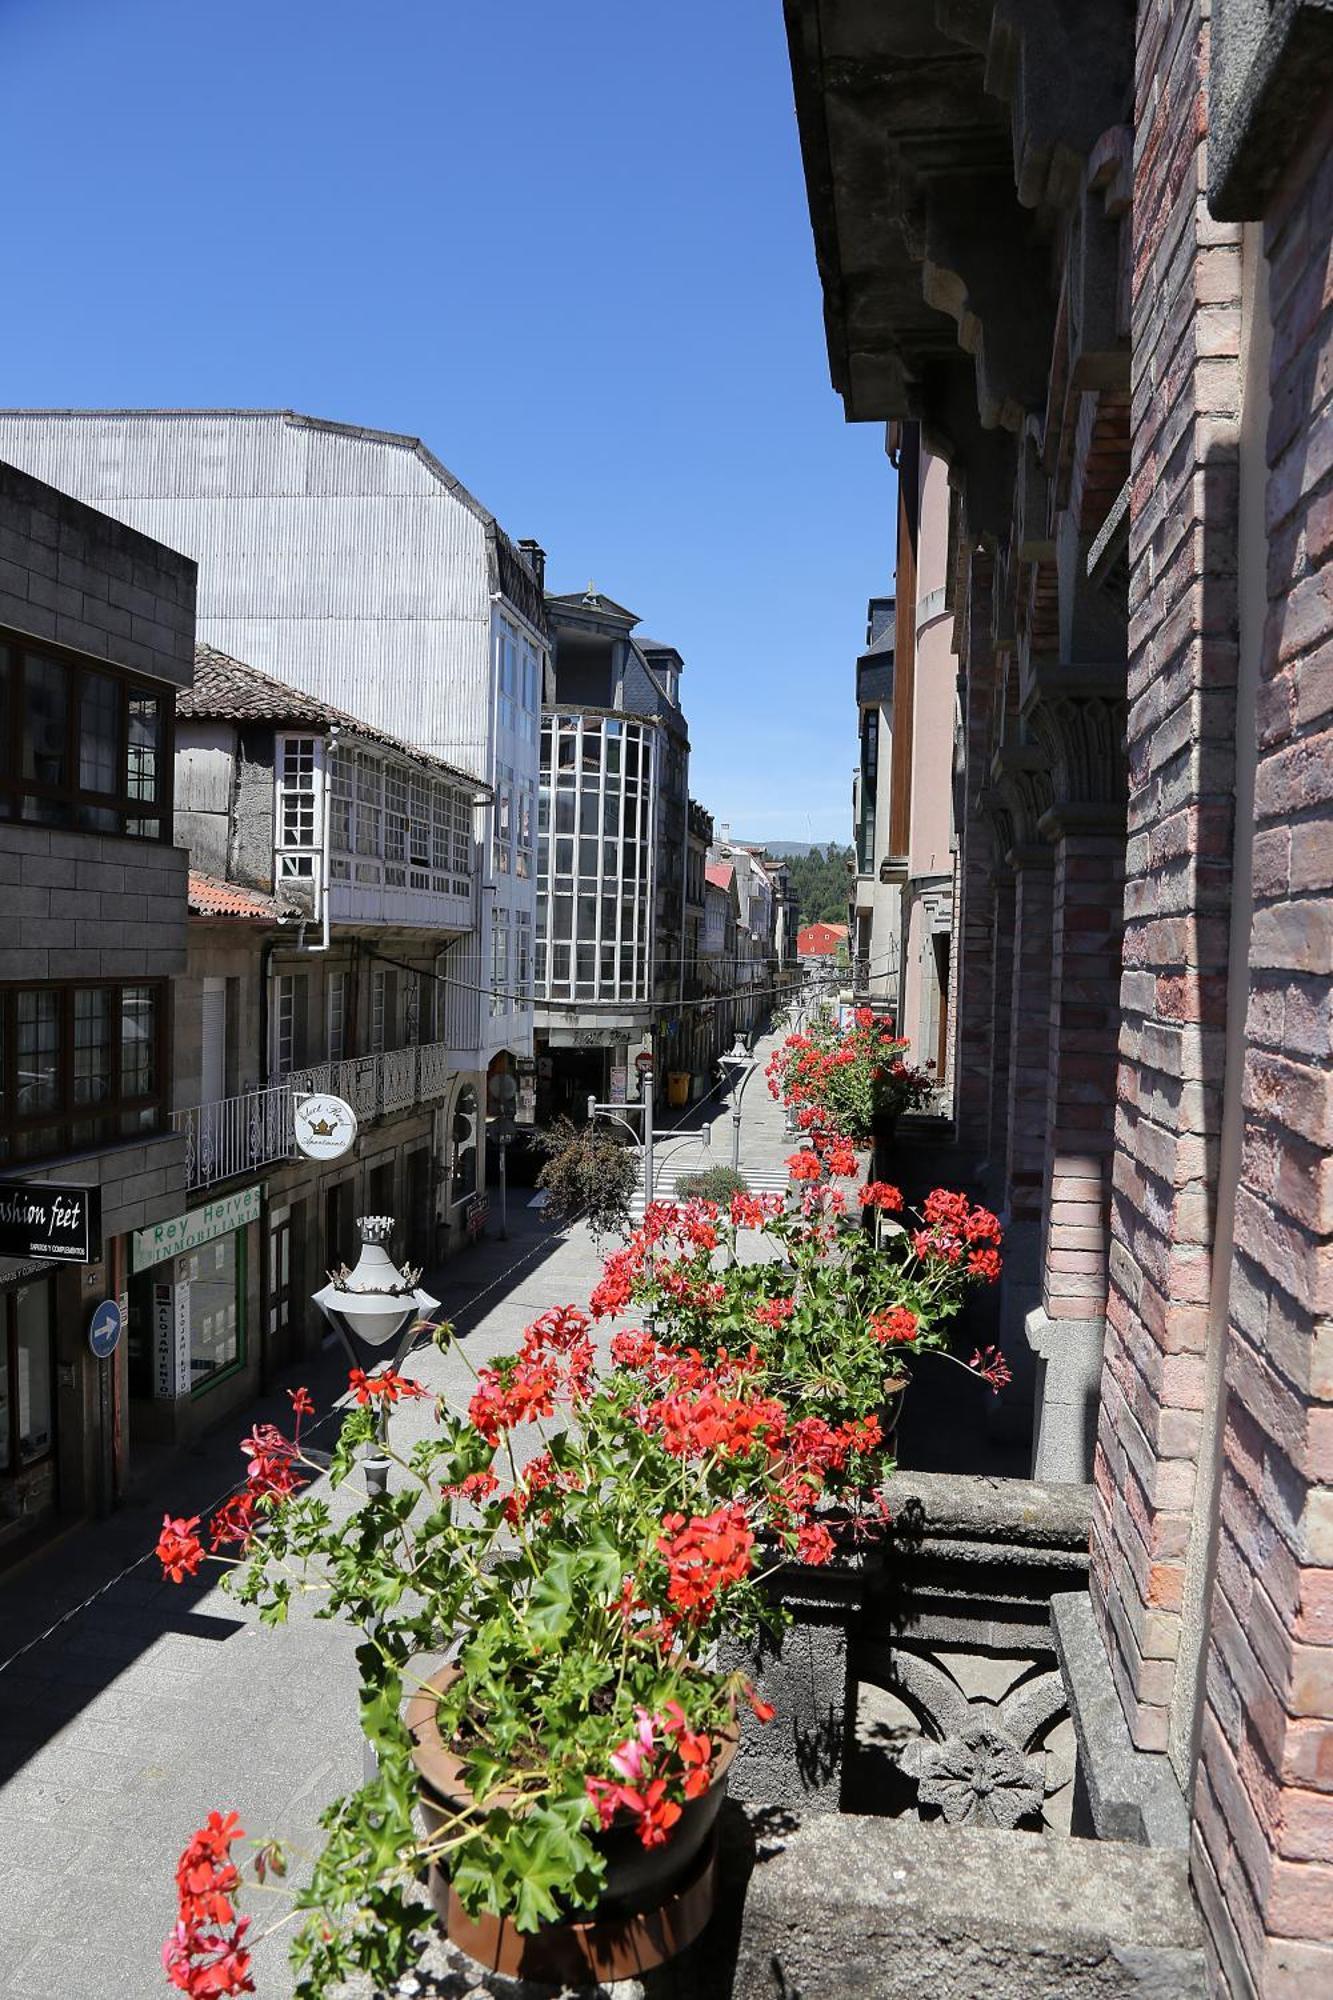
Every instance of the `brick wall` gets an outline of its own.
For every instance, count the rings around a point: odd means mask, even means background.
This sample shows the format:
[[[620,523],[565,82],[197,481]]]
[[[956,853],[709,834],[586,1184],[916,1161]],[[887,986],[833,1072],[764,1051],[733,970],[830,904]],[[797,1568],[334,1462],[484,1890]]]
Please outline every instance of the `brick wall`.
[[[1112,830],[1078,830],[1065,826],[1055,842],[1048,1068],[1043,1079],[1048,1181],[1042,1280],[1043,1307],[1050,1319],[1094,1320],[1105,1312],[1107,1291],[1107,1213],[1112,1152],[1116,1079],[1115,1048],[1123,900],[1123,839]]]
[[[1272,331],[1267,461],[1268,610],[1260,659],[1250,980],[1244,1084],[1245,1130],[1237,1198],[1226,1368],[1217,1565],[1212,1599],[1193,1871],[1211,1931],[1219,1981],[1238,1991],[1247,1975],[1264,2000],[1304,2000],[1333,1986],[1333,1249],[1333,564],[1333,112],[1290,167],[1265,219]]]
[[[1225,1009],[1237,648],[1235,570],[1240,263],[1238,230],[1213,223],[1204,204],[1202,161],[1207,22],[1197,0],[1161,0],[1138,10],[1133,228],[1133,345],[1128,707],[1129,800],[1116,1154],[1113,1177],[1108,1327],[1094,1474],[1096,1490],[1092,1547],[1094,1603],[1134,1740],[1144,1750],[1166,1748],[1201,1424]]]

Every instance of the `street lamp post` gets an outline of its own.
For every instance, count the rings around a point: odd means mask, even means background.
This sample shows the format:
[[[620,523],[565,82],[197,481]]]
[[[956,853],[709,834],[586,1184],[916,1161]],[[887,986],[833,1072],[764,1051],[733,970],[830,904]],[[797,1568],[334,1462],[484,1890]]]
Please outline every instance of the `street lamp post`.
[[[371,1216],[357,1219],[363,1245],[356,1266],[350,1271],[343,1267],[312,1297],[343,1344],[355,1367],[371,1362],[397,1338],[392,1367],[398,1372],[420,1320],[433,1312],[441,1302],[419,1286],[420,1271],[397,1269],[385,1248],[395,1223],[392,1216]],[[380,1451],[362,1461],[368,1496],[377,1497],[387,1493],[389,1469],[387,1453],[388,1402],[382,1399],[376,1412],[376,1435]],[[376,1751],[367,1739],[362,1749],[365,1781],[374,1781],[379,1769]],[[379,1621],[372,1616],[365,1630],[372,1641]],[[321,1462],[324,1454],[307,1454]],[[370,1351],[363,1355],[358,1344]]]
[[[719,1058],[720,1064],[731,1076],[732,1171],[739,1174],[742,1103],[745,1090],[758,1065],[756,1059],[746,1047],[742,1037],[738,1033],[732,1050]]]
[[[340,1338],[354,1365],[360,1367],[398,1339],[392,1365],[395,1371],[400,1367],[419,1321],[431,1314],[441,1302],[419,1286],[420,1271],[398,1271],[386,1248],[395,1220],[389,1216],[369,1216],[357,1220],[363,1244],[356,1267],[331,1274],[328,1282],[312,1298]],[[383,1455],[364,1461],[367,1490],[374,1495],[387,1491],[388,1461]],[[386,1440],[387,1405],[382,1402],[377,1413],[377,1434],[382,1445]],[[358,1342],[371,1352],[363,1355]]]

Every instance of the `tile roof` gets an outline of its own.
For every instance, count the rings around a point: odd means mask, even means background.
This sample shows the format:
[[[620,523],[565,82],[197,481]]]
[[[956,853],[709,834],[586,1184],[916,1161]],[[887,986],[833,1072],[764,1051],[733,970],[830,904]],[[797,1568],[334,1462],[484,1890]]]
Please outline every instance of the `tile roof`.
[[[847,941],[849,937],[848,927],[843,924],[820,920],[802,927],[797,932],[797,955],[808,955],[817,954],[831,946]]]
[[[267,923],[276,922],[285,914],[274,897],[263,892],[215,878],[200,871],[190,870],[188,878],[188,907],[191,914],[212,917],[232,917]]]
[[[295,688],[202,642],[196,648],[194,686],[177,694],[177,715],[186,718],[237,721],[260,721],[325,729],[335,727],[396,751],[490,796],[490,789],[480,778],[305,692]]]
[[[725,890],[731,887],[735,871],[731,865],[718,863],[706,865],[706,878],[709,883],[718,888]]]

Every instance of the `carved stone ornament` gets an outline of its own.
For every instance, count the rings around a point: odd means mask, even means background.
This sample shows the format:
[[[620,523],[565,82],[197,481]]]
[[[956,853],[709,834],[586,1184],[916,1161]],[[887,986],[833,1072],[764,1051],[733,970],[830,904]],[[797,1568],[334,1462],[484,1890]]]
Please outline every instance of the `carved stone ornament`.
[[[946,1823],[1013,1829],[1022,1820],[1040,1813],[1044,1802],[1044,1782],[1040,1764],[1025,1757],[1012,1741],[992,1727],[977,1723],[937,1744],[923,1745],[920,1755],[918,1793],[920,1805],[940,1808]]]

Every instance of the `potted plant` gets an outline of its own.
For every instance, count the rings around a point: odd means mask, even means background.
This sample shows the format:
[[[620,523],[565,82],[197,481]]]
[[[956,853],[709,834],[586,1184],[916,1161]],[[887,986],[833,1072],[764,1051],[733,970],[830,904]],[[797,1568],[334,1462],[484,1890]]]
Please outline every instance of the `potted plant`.
[[[892,1021],[859,1007],[846,1030],[831,1016],[817,1017],[805,1031],[787,1036],[765,1068],[771,1094],[793,1109],[798,1126],[807,1133],[828,1129],[863,1147],[868,1144],[876,1129],[895,1123],[904,1111],[921,1108],[934,1092],[933,1061],[922,1068],[909,1063],[910,1044],[894,1035]]]
[[[354,1478],[367,1449],[389,1457],[393,1483],[344,1517],[305,1485],[314,1464],[299,1435],[310,1400],[298,1391],[294,1435],[259,1429],[246,1442],[248,1482],[210,1521],[167,1520],[157,1548],[168,1576],[196,1575],[207,1559],[227,1563],[230,1588],[277,1625],[297,1589],[323,1592],[323,1613],[360,1627],[361,1722],[378,1761],[377,1776],[324,1812],[326,1843],[297,1899],[299,1994],[317,1996],[356,1971],[389,1985],[414,1963],[434,1906],[453,1939],[475,1958],[525,1977],[584,1980],[644,1969],[684,1946],[707,1920],[711,1895],[711,1833],[748,1685],[711,1664],[721,1635],[754,1630],[767,1615],[762,1550],[801,1547],[832,1472],[764,1384],[753,1357],[680,1353],[637,1331],[616,1335],[609,1368],[594,1368],[589,1316],[569,1306],[545,1313],[527,1329],[519,1352],[480,1370],[466,1411],[435,1405],[433,1430],[405,1451],[380,1434],[379,1413],[426,1391],[392,1369],[358,1377],[329,1471],[335,1486]],[[249,1991],[248,1918],[238,1915],[235,1815],[212,1814],[181,1857],[179,1921],[163,1953],[171,1984],[201,1997]],[[875,1477],[873,1426],[840,1432],[834,1454],[841,1483]],[[260,1885],[286,1858],[261,1842],[251,1872]]]

